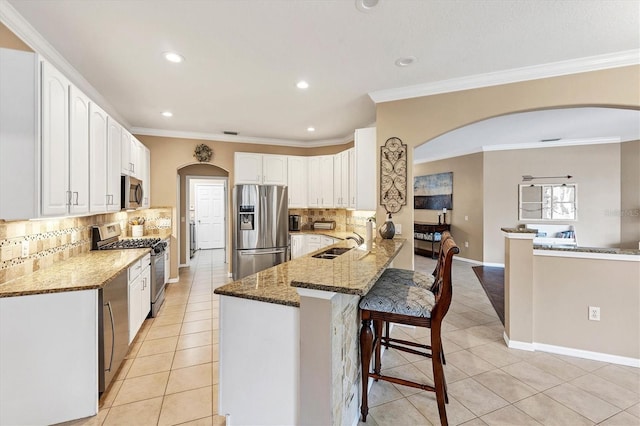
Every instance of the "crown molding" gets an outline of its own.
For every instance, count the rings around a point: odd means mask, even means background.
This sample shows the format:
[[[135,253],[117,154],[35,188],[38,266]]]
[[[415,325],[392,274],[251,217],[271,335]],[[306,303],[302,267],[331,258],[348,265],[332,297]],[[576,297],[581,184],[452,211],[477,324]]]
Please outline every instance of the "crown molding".
[[[141,135],[162,137],[188,139],[213,141],[252,144],[272,145],[285,146],[304,148],[312,148],[336,145],[344,144],[353,141],[353,135],[342,138],[319,141],[299,141],[279,139],[242,136],[208,133],[177,131],[146,128],[134,127],[129,131],[135,135]]]
[[[623,142],[620,137],[603,137],[599,138],[577,139],[569,139],[552,142],[538,142],[514,144],[489,145],[466,149],[466,150],[451,151],[437,156],[429,156],[423,159],[414,159],[413,164],[422,164],[435,161],[447,159],[483,152],[505,151],[512,150],[535,149],[574,146],[619,143]]]
[[[625,51],[537,65],[481,74],[434,82],[391,89],[370,92],[369,96],[376,104],[386,102],[413,98],[466,90],[519,82],[560,76],[620,67],[640,64],[640,49],[634,49]]]
[[[0,20],[17,36],[30,47],[40,56],[49,62],[57,69],[65,75],[74,85],[124,127],[130,127],[130,125],[96,89],[27,21],[19,14],[7,0],[0,0]]]

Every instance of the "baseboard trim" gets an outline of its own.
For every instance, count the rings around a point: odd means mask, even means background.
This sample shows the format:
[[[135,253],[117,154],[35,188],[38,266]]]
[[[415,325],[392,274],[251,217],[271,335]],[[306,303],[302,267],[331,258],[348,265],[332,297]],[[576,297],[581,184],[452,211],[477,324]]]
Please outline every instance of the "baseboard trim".
[[[483,262],[482,264],[483,266],[492,267],[499,267],[503,268],[505,267],[504,263],[497,263],[487,262]]]
[[[503,336],[506,344],[510,348],[532,351],[538,351],[563,355],[592,360],[633,367],[640,368],[640,359],[620,356],[611,354],[590,351],[540,343],[535,342],[531,343],[510,340],[505,331]]]

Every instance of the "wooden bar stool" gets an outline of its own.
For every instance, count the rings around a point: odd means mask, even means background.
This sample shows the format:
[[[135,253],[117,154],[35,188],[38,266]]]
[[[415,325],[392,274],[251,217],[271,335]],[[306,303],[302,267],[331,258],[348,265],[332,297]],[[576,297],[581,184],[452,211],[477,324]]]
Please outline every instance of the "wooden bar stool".
[[[448,425],[445,405],[448,401],[443,366],[441,331],[442,321],[449,308],[452,296],[451,269],[453,256],[460,251],[451,237],[442,243],[442,263],[439,268],[432,287],[434,291],[415,285],[408,285],[404,280],[394,280],[394,271],[383,273],[369,293],[362,298],[359,305],[361,312],[362,326],[360,334],[360,344],[362,372],[362,403],[361,407],[362,421],[366,422],[368,411],[368,379],[383,380],[398,384],[435,392],[441,424]],[[419,383],[396,377],[386,376],[381,373],[381,343],[388,338],[388,346],[404,351],[432,358],[434,385]],[[384,322],[389,322],[431,328],[430,346],[382,336]],[[374,369],[370,371],[371,359],[374,353]],[[375,333],[371,330],[372,321]]]

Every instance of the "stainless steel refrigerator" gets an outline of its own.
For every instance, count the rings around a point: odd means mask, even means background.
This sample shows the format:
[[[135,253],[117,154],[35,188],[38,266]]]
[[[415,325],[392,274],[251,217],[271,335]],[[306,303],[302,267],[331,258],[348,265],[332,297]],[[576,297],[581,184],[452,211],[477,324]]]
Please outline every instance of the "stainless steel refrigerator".
[[[288,233],[288,192],[286,186],[264,185],[250,185],[234,185],[233,192],[234,222],[233,239],[233,279],[236,280],[284,262],[288,259],[289,242]]]

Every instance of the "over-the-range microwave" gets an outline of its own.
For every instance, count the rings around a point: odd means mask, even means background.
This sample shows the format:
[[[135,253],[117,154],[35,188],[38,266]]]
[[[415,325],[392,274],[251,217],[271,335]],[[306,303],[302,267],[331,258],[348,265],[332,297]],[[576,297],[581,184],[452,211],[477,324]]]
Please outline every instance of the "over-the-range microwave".
[[[142,181],[134,177],[128,176],[121,176],[121,209],[135,209],[141,207],[144,194],[143,193]]]

